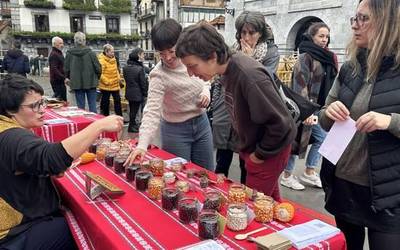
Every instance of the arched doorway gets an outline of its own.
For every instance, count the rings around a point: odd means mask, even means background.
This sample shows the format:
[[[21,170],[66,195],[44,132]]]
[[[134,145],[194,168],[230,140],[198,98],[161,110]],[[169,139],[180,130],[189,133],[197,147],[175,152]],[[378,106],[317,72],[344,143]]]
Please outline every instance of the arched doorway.
[[[301,19],[295,23],[289,32],[288,36],[287,41],[288,48],[290,48],[294,50],[298,50],[297,49],[301,40],[301,36],[305,33],[310,25],[316,22],[322,22],[324,21],[319,18],[314,16],[308,16]]]

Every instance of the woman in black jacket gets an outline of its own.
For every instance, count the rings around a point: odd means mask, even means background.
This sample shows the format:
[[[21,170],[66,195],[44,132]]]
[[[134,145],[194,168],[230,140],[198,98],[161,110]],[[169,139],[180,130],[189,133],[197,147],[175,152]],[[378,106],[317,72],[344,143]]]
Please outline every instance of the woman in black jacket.
[[[129,55],[129,61],[128,59],[127,64],[123,69],[123,74],[126,84],[126,91],[125,98],[129,101],[130,117],[129,123],[128,132],[133,133],[138,133],[139,126],[136,122],[136,116],[141,104],[147,96],[147,91],[148,87],[143,64],[140,60],[143,60],[144,56],[144,51],[140,48],[135,48]]]

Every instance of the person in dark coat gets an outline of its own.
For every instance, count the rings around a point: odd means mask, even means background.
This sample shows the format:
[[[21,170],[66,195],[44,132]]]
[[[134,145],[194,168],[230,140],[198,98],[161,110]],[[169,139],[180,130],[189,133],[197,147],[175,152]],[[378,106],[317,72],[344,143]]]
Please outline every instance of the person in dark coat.
[[[4,58],[3,63],[3,69],[7,71],[9,73],[16,73],[26,77],[26,74],[30,73],[30,69],[29,58],[25,55],[23,53],[21,49],[21,43],[18,41],[14,41],[13,45],[13,49],[8,50],[8,51]]]
[[[64,68],[64,57],[62,53],[62,50],[64,46],[62,38],[58,37],[53,37],[52,42],[53,47],[49,57],[50,77],[50,82],[54,93],[54,97],[58,98],[64,101],[68,101],[67,100],[65,81],[65,76],[63,66]]]
[[[126,65],[123,69],[123,74],[126,84],[126,90],[125,97],[129,102],[130,116],[129,123],[128,132],[133,133],[138,133],[139,126],[136,122],[136,116],[141,105],[144,100],[147,96],[148,84],[145,75],[145,70],[143,64],[140,60],[143,60],[144,56],[144,51],[140,48],[135,48],[130,54]]]

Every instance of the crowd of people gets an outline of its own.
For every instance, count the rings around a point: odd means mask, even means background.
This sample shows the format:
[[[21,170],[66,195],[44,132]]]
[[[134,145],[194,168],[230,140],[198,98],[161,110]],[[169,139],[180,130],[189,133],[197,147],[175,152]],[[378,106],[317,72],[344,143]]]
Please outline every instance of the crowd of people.
[[[325,207],[334,217],[338,228],[345,234],[347,249],[363,249],[366,232],[370,249],[396,249],[400,242],[400,102],[397,95],[400,90],[400,2],[396,0],[360,0],[356,13],[349,21],[353,34],[347,48],[349,60],[339,67],[336,55],[328,49],[330,41],[330,27],[321,22],[311,24],[299,45],[299,56],[293,70],[292,89],[306,100],[318,104],[320,108],[299,123],[294,119],[277,87],[276,71],[280,56],[272,32],[261,13],[245,11],[236,18],[236,42],[231,46],[227,45],[222,35],[206,21],[184,28],[172,18],[160,21],[151,29],[151,40],[161,59],[147,77],[143,63],[144,51],[140,48],[134,48],[121,72],[112,44],[106,44],[102,53],[96,55],[86,44],[85,34],[77,32],[74,37],[75,46],[67,51],[65,59],[62,54],[63,42],[58,36],[52,39],[53,48],[49,57],[51,84],[56,97],[66,101],[66,84],[74,91],[78,107],[85,108],[85,95],[91,112],[97,112],[96,101],[97,89],[101,91],[100,112],[107,117],[93,123],[85,129],[59,143],[49,143],[31,133],[28,129],[43,125],[45,103],[42,87],[25,76],[29,71],[29,59],[21,54],[20,45],[16,42],[4,59],[3,66],[9,73],[0,83],[0,218],[0,249],[24,249],[28,246],[49,249],[76,249],[65,220],[60,213],[58,196],[50,178],[61,176],[71,163],[104,131],[120,131],[123,125],[120,91],[126,84],[125,98],[129,101],[130,110],[128,132],[138,133],[138,144],[126,161],[125,166],[142,160],[159,127],[162,148],[167,151],[214,172],[228,175],[234,152],[239,154],[242,183],[281,202],[279,184],[297,190],[303,190],[305,184],[324,189],[325,195]],[[316,169],[320,164],[321,156],[317,151],[334,123],[354,119],[357,131],[336,165],[323,158],[320,177]],[[310,144],[303,174],[297,179],[293,173],[296,157],[305,153]],[[292,148],[298,137],[307,139],[305,144]],[[137,122],[135,116],[143,108],[143,121]],[[110,115],[110,95],[113,99],[115,115]],[[216,148],[216,163],[212,152]]]

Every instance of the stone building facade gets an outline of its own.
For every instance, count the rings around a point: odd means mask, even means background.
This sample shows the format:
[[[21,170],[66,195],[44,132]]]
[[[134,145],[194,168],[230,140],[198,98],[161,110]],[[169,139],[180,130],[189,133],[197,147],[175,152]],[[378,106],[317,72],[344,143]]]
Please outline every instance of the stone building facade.
[[[359,1],[334,0],[241,0],[227,1],[225,19],[225,37],[229,45],[232,44],[235,38],[235,30],[234,25],[235,19],[243,10],[254,11],[259,11],[263,13],[274,34],[275,42],[281,50],[281,54],[292,53],[297,47],[300,36],[312,22],[323,21],[331,28],[331,42],[329,46],[331,50],[338,54],[339,62],[343,62],[344,56],[345,48],[351,36],[350,17],[354,15]],[[233,9],[235,14],[226,14],[232,12]]]

